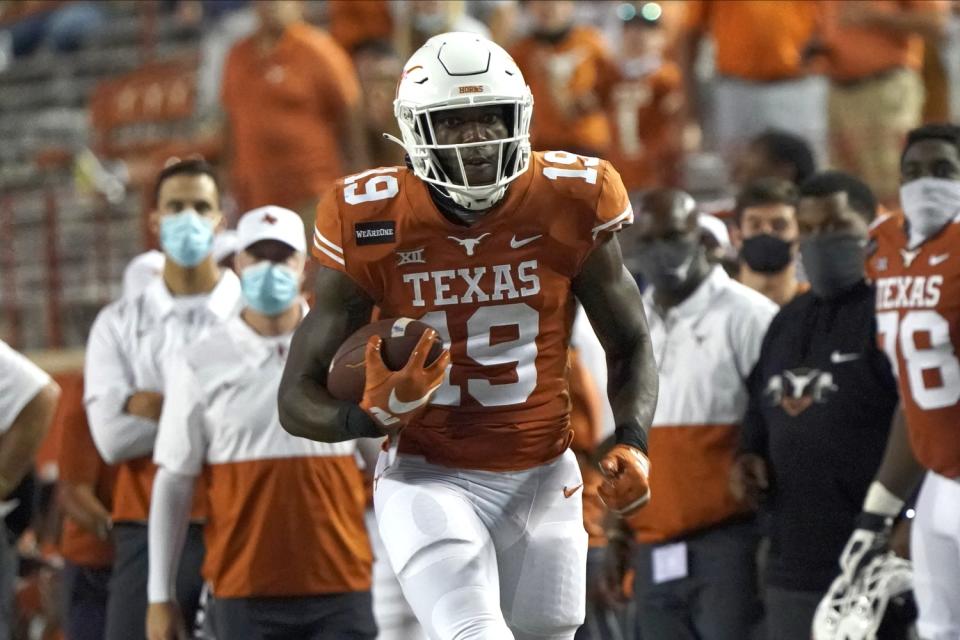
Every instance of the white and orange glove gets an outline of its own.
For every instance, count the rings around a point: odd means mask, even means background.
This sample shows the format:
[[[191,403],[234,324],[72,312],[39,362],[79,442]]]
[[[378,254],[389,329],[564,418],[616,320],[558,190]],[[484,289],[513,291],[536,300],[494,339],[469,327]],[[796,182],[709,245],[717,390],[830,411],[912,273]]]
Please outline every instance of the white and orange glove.
[[[444,350],[434,362],[427,366],[426,361],[432,346],[438,334],[432,329],[424,332],[411,354],[405,366],[398,371],[392,371],[384,363],[381,352],[382,340],[379,336],[371,336],[367,343],[365,353],[365,390],[359,406],[388,434],[395,434],[408,425],[424,411],[433,394],[441,384],[450,359],[449,350]]]
[[[617,444],[600,460],[600,469],[604,476],[604,480],[598,490],[599,495],[609,509],[620,516],[629,515],[644,506],[650,499],[649,477],[650,465],[649,459],[639,448],[626,444]]]

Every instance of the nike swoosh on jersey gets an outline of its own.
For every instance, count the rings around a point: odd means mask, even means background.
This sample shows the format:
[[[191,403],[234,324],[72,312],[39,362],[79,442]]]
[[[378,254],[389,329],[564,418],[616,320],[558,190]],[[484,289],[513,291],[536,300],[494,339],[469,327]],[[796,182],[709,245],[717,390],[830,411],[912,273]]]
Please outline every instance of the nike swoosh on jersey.
[[[583,483],[581,483],[575,487],[569,488],[565,486],[563,488],[563,493],[565,498],[570,498],[578,491],[583,487]]]
[[[854,361],[860,358],[862,354],[856,353],[842,353],[839,351],[833,351],[831,354],[830,359],[832,363],[837,364],[849,362]]]
[[[950,256],[950,254],[940,254],[942,255],[937,255],[929,257],[929,262],[930,266],[937,266],[946,261]]]
[[[410,412],[420,407],[429,401],[433,393],[440,385],[430,389],[423,397],[416,400],[408,402],[401,401],[397,398],[395,389],[392,389],[389,397],[388,404],[390,411],[395,414],[402,414]]]
[[[542,237],[542,233],[534,236],[520,240],[517,240],[515,235],[511,237],[510,244],[511,248],[518,249]]]

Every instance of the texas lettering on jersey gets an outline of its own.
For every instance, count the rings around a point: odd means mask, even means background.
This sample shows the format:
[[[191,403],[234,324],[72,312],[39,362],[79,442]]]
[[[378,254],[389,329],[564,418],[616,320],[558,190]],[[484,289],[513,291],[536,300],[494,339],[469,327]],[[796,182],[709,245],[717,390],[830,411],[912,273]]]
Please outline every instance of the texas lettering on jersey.
[[[879,343],[894,364],[913,449],[919,461],[926,467],[948,477],[960,476],[960,311],[960,224],[954,222],[936,236],[910,251],[906,247],[907,237],[899,218],[887,217],[877,221],[870,232],[878,250],[867,260],[868,272],[876,286],[876,306]]]
[[[402,280],[411,286],[412,303],[414,307],[424,307],[430,299],[434,306],[481,303],[491,301],[499,301],[534,296],[540,293],[540,281],[537,272],[538,264],[537,260],[527,260],[515,266],[510,264],[501,264],[490,267],[475,267],[467,269],[446,270],[403,274]],[[451,292],[459,289],[457,280],[461,280],[467,290],[461,296]],[[485,277],[489,270],[492,274],[492,280]],[[483,281],[493,286],[484,288]]]
[[[591,252],[621,227],[632,222],[632,209],[620,177],[608,162],[563,152],[534,153],[528,170],[510,186],[503,201],[470,227],[455,224],[440,213],[430,197],[427,185],[401,166],[376,169],[343,179],[326,193],[318,208],[312,253],[322,265],[345,272],[378,304],[381,317],[413,317],[434,326],[451,351],[451,363],[444,380],[421,419],[403,432],[399,451],[421,455],[432,462],[453,467],[504,471],[529,468],[553,459],[567,448],[571,438],[566,378],[567,356],[574,306],[570,285]]]

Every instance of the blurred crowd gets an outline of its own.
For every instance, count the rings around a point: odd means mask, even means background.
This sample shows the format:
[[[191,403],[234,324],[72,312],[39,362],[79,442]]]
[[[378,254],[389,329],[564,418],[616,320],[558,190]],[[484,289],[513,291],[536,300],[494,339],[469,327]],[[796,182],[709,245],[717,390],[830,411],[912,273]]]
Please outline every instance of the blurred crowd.
[[[883,452],[897,391],[891,372],[876,348],[858,377],[837,384],[815,368],[796,366],[815,351],[827,359],[873,339],[853,327],[872,315],[873,294],[865,285],[841,305],[810,305],[796,310],[795,321],[770,324],[777,310],[809,290],[827,297],[865,279],[862,270],[842,268],[859,254],[846,246],[800,245],[817,225],[847,224],[862,241],[873,218],[900,209],[901,156],[908,133],[925,122],[960,121],[960,2],[953,0],[678,0],[619,2],[481,0],[198,2],[158,2],[162,10],[204,25],[197,91],[202,116],[222,128],[210,203],[231,227],[241,213],[272,205],[296,211],[311,238],[318,196],[342,175],[404,163],[404,150],[383,134],[398,135],[392,102],[405,59],[431,36],[449,31],[480,32],[512,54],[534,95],[533,150],[557,149],[613,161],[639,210],[661,222],[622,234],[625,264],[642,285],[653,284],[658,296],[647,299],[655,341],[659,331],[661,388],[679,389],[670,424],[707,423],[718,428],[651,442],[657,502],[632,521],[611,527],[596,492],[599,480],[590,465],[614,425],[604,405],[602,352],[590,334],[576,339],[571,379],[577,452],[584,470],[585,525],[591,536],[587,620],[577,640],[638,639],[805,638]],[[14,403],[0,396],[0,430],[26,432],[24,448],[13,449],[7,434],[0,443],[0,506],[31,505],[33,514],[8,517],[0,567],[0,638],[103,639],[112,559],[111,528],[125,519],[145,523],[150,494],[141,495],[138,516],[117,515],[131,497],[117,495],[116,469],[102,461],[83,414],[83,380],[61,379],[62,398],[45,375],[17,362],[31,376]],[[0,59],[8,66],[42,45],[66,52],[110,18],[108,3],[12,3],[2,5]],[[771,426],[787,415],[826,440],[836,436],[826,427],[860,421],[858,464],[834,478],[840,489],[801,480],[795,503],[769,500],[777,463],[782,483],[799,475],[789,464],[795,448],[818,455],[807,439],[773,441]],[[373,564],[374,609],[383,639],[421,638],[387,565]],[[25,461],[52,421],[59,443],[59,475],[22,483]],[[132,263],[124,289],[136,296],[163,270],[164,256],[155,251]],[[649,245],[661,237],[683,237],[707,248],[702,256],[665,256],[653,265]],[[214,263],[226,264],[249,248],[230,232],[217,235]],[[156,422],[163,397],[131,394],[125,411]],[[811,505],[827,494],[827,519],[819,521]],[[705,487],[705,478],[729,476],[732,486]],[[112,458],[130,474],[132,455]],[[141,621],[146,601],[135,605],[130,616]],[[745,426],[743,443],[725,426]],[[139,569],[146,584],[146,537]],[[153,197],[162,212],[161,180]],[[754,511],[767,510],[758,529]],[[207,175],[197,166],[182,175]],[[829,413],[817,412],[834,395]],[[698,327],[708,315],[707,338]]]

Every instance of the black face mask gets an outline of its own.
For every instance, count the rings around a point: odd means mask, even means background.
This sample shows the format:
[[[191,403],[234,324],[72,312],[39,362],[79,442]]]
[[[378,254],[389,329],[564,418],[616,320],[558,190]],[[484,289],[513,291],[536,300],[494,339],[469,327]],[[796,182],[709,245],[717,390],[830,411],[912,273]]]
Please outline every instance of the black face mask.
[[[563,41],[570,32],[572,28],[572,24],[555,31],[548,31],[534,30],[532,34],[535,39],[550,45],[555,45]]]
[[[764,273],[775,273],[785,270],[792,260],[791,250],[792,244],[777,237],[769,234],[761,234],[744,239],[740,254],[745,263],[755,272]]]
[[[809,237],[801,243],[801,257],[804,268],[814,293],[823,298],[831,298],[850,288],[865,278],[864,258],[864,238],[845,232],[829,232]]]

